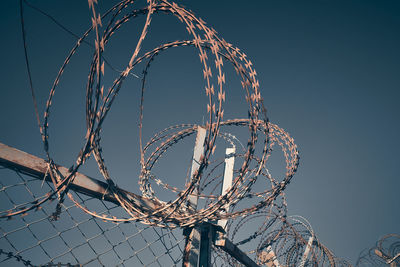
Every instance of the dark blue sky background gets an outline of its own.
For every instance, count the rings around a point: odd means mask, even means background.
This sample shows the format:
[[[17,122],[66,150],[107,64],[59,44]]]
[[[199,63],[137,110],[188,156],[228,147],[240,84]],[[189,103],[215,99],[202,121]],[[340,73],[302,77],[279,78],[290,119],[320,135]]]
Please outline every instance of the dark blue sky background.
[[[341,0],[289,1],[204,1],[179,1],[216,30],[219,35],[245,52],[257,71],[263,98],[270,120],[289,132],[299,147],[301,159],[299,169],[286,191],[290,215],[302,215],[309,220],[321,242],[337,255],[354,263],[361,249],[370,247],[385,233],[399,233],[400,180],[398,175],[400,144],[399,140],[400,52],[400,1]],[[1,5],[0,21],[3,26],[0,57],[0,69],[2,85],[0,103],[0,142],[43,157],[42,144],[35,120],[24,59],[18,1],[3,1]],[[168,125],[179,123],[202,123],[206,103],[203,91],[204,84],[197,52],[192,49],[182,48],[159,56],[152,67],[149,79],[145,110],[145,140]],[[85,88],[92,48],[83,45],[66,72],[56,96],[50,124],[51,150],[57,162],[70,166],[82,145],[85,132]],[[132,169],[138,169],[137,126],[140,80],[132,76],[126,83],[105,125],[104,142],[108,162],[115,168],[110,170],[118,177],[130,173],[131,179],[122,179],[119,184],[137,191],[136,174]],[[30,8],[25,7],[29,59],[31,60],[33,80],[39,103],[39,109],[42,113],[49,89],[64,59],[76,40],[49,20]],[[82,35],[90,23],[90,13],[86,1],[40,1],[37,5],[56,17],[62,24],[78,35]],[[144,22],[143,16],[116,35],[105,55],[116,67],[123,69],[129,60]],[[171,17],[162,15],[154,18],[143,51],[167,41],[188,38],[184,26]],[[235,77],[227,75],[232,80],[227,96],[227,118],[247,117],[243,93]],[[111,4],[99,1],[103,10]],[[108,82],[115,78],[115,73],[105,71],[112,74]],[[138,76],[142,70],[133,70]],[[177,159],[177,166],[183,164]]]

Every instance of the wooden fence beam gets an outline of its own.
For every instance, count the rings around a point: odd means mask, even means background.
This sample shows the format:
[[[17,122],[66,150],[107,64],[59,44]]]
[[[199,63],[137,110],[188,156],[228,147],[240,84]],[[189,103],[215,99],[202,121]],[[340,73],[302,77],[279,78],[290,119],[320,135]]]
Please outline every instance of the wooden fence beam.
[[[17,170],[32,177],[42,180],[45,176],[48,164],[45,160],[35,156],[11,147],[4,144],[0,143],[0,165],[4,166],[4,167]],[[76,173],[75,177],[70,186],[72,190],[89,196],[105,200],[119,205],[118,200],[107,190],[108,186],[107,183],[103,182],[80,173]],[[144,207],[145,209],[152,210],[159,208],[160,204],[155,201],[121,189],[119,191],[124,194],[131,201],[138,206]],[[65,177],[69,175],[68,169],[62,166],[57,166],[60,173]],[[47,177],[45,178],[50,180],[51,180]]]

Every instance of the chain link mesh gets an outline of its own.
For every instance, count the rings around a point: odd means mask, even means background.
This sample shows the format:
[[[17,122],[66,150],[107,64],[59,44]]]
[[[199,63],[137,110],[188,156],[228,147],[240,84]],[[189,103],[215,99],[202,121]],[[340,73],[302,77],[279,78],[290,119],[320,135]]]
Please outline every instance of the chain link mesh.
[[[58,201],[49,201],[34,210],[20,216],[9,217],[0,221],[0,265],[13,265],[18,264],[28,266],[68,266],[129,266],[175,266],[180,265],[183,252],[184,238],[180,229],[163,229],[144,225],[138,222],[126,223],[111,223],[100,220],[85,213],[68,199],[62,205],[61,213],[57,219],[53,216]],[[49,182],[30,177],[17,170],[2,168],[0,172],[0,204],[2,209],[21,208],[34,201],[45,192],[51,191],[52,187]],[[77,193],[72,193],[79,203],[96,208],[100,214],[105,213],[116,215],[123,213],[122,208],[114,204]]]

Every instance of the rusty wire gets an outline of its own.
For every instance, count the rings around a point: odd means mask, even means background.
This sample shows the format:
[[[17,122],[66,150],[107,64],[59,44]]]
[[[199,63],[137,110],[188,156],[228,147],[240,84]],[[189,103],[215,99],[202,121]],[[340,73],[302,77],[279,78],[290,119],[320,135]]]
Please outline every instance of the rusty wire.
[[[104,222],[82,212],[70,199],[66,199],[61,206],[60,218],[56,221],[51,214],[58,203],[55,198],[40,206],[34,211],[27,213],[23,216],[13,216],[6,220],[2,220],[0,226],[0,266],[13,266],[18,263],[28,266],[117,266],[175,266],[181,262],[184,242],[184,238],[180,229],[166,229],[148,226],[138,223],[123,224]],[[0,172],[0,195],[2,207],[21,207],[53,187],[51,181],[45,181],[42,186],[41,180],[19,171],[11,168],[2,168]],[[123,214],[124,210],[118,205],[70,191],[70,194],[74,194],[74,198],[83,205],[95,208],[99,214],[107,213],[112,215]]]
[[[24,213],[57,196],[60,206],[66,196],[74,200],[68,191],[75,174],[91,155],[96,159],[101,173],[109,185],[108,191],[116,198],[127,213],[127,217],[119,218],[104,215],[100,215],[76,202],[77,206],[93,216],[114,222],[139,221],[146,224],[164,227],[189,226],[208,220],[215,220],[255,214],[265,207],[271,206],[290,181],[297,169],[298,163],[298,152],[292,138],[279,127],[268,122],[255,71],[245,54],[218,36],[215,30],[206,26],[204,21],[196,17],[190,12],[174,3],[166,1],[147,1],[147,6],[140,8],[134,8],[135,1],[129,0],[121,1],[101,16],[96,10],[97,1],[89,0],[89,7],[92,13],[92,25],[78,40],[61,67],[50,91],[44,114],[43,124],[40,128],[48,164],[48,174],[53,182],[55,190],[46,194],[24,209],[11,209],[2,213],[2,218]],[[173,188],[151,173],[152,167],[167,149],[180,140],[195,133],[198,125],[186,125],[172,126],[156,135],[143,147],[142,138],[144,88],[150,64],[159,53],[174,47],[191,46],[198,50],[204,78],[206,84],[205,91],[208,100],[206,112],[208,116],[206,123],[207,135],[199,169],[189,181],[183,189]],[[139,180],[139,186],[144,196],[151,198],[157,203],[159,208],[150,211],[133,205],[115,185],[108,172],[101,148],[101,131],[103,123],[125,79],[138,64],[146,61],[142,81],[142,93],[140,105],[139,123],[141,160],[142,171]],[[86,89],[86,122],[87,130],[84,144],[76,160],[76,164],[70,168],[70,175],[63,177],[59,172],[50,152],[49,129],[49,120],[52,101],[63,73],[71,59],[82,43],[87,43],[86,39],[90,32],[94,32],[94,52],[90,68]],[[216,140],[228,135],[221,133],[221,126],[240,126],[248,128],[249,135],[245,149],[240,155],[242,165],[235,172],[236,176],[232,187],[222,196],[216,194],[203,194],[199,192],[198,197],[208,199],[207,205],[200,210],[194,211],[186,208],[187,198],[192,195],[196,184],[205,180],[205,173],[213,159]],[[109,88],[104,88],[103,79],[105,72],[103,54],[112,35],[125,23],[140,15],[147,17],[139,39],[124,71],[120,73]],[[149,28],[152,16],[160,12],[175,16],[184,24],[192,39],[184,41],[176,41],[163,44],[149,52],[141,53],[141,47]],[[223,70],[224,60],[232,64],[240,78],[248,106],[248,119],[233,119],[224,121],[225,75]],[[276,181],[269,177],[270,187],[260,192],[252,191],[252,185],[257,181],[258,177],[265,176],[265,165],[270,154],[270,148],[275,142],[281,147],[286,159],[286,173],[282,180]],[[152,181],[178,194],[175,200],[167,202],[160,200],[152,191]],[[225,205],[234,205],[241,200],[250,197],[257,197],[260,201],[252,206],[226,213],[220,212]],[[256,143],[260,138],[263,142],[262,151],[256,156]],[[58,216],[59,206],[54,215]],[[217,77],[216,83],[211,77]],[[219,179],[212,177],[210,181]],[[151,146],[153,152],[148,152]]]
[[[255,251],[259,260],[260,264],[272,264],[276,260],[281,264],[288,266],[352,266],[344,260],[338,258],[325,246],[318,240],[312,228],[307,220],[300,216],[290,216],[277,221],[277,225],[272,226],[267,233],[263,236],[264,238]]]
[[[57,219],[65,206],[64,202],[66,197],[77,207],[93,217],[118,224],[125,222],[140,222],[147,225],[171,228],[188,227],[208,221],[214,222],[223,219],[229,219],[225,234],[238,246],[244,249],[261,266],[274,266],[275,260],[286,266],[351,266],[346,261],[336,258],[330,250],[320,243],[307,220],[299,216],[286,216],[287,206],[284,191],[298,169],[299,153],[293,139],[282,129],[268,120],[261,95],[256,72],[244,53],[218,36],[217,32],[187,10],[165,0],[147,0],[147,5],[137,8],[135,0],[123,0],[101,15],[97,10],[97,0],[88,0],[92,18],[92,25],[77,41],[59,70],[47,100],[42,124],[38,121],[48,165],[46,177],[52,181],[53,188],[47,193],[23,204],[16,204],[0,213],[0,217],[10,219],[17,215],[26,216],[28,211],[40,209],[57,198],[58,203],[52,218]],[[143,131],[145,86],[151,66],[159,54],[178,47],[190,47],[198,51],[205,84],[204,92],[208,99],[206,105],[207,120],[204,124],[183,124],[170,126],[162,130],[144,142]],[[141,171],[137,181],[142,195],[157,204],[154,210],[135,205],[116,185],[117,180],[109,175],[102,149],[101,131],[107,116],[128,75],[134,75],[133,70],[143,73],[139,109],[139,138]],[[64,72],[72,58],[84,42],[94,47],[86,88],[86,130],[85,141],[67,177],[62,176],[50,153],[49,122],[52,101]],[[154,174],[153,169],[170,148],[186,138],[196,134],[198,127],[207,128],[207,134],[199,169],[192,177],[188,177],[183,187],[169,185],[163,178]],[[108,185],[108,190],[126,213],[121,216],[108,211],[99,213],[92,209],[74,193],[69,192],[69,187],[79,169],[92,155],[96,161],[100,171]],[[104,53],[113,36],[124,24],[140,16],[145,16],[145,23],[124,71],[118,71],[105,60]],[[152,19],[158,12],[177,17],[187,30],[190,39],[164,43],[145,53],[141,48],[149,30]],[[232,65],[240,79],[247,103],[248,118],[224,119],[224,105],[226,92],[224,66],[225,62]],[[378,241],[376,246],[360,257],[357,267],[366,263],[379,264],[399,264],[399,235],[388,235]],[[241,151],[234,154],[235,158],[240,164],[234,171],[233,185],[222,196],[219,191],[223,178],[222,171],[224,158],[215,157],[216,142],[223,140],[231,147],[241,147]],[[285,173],[279,177],[270,175],[268,165],[274,146],[279,148],[285,160]],[[219,259],[233,267],[238,264],[236,260],[215,247],[214,263]],[[118,74],[111,86],[106,89],[103,82],[105,75],[105,64]],[[245,143],[227,130],[234,127],[244,127],[248,129],[248,138]],[[176,199],[164,201],[155,192],[155,186],[176,194]],[[193,210],[186,204],[192,195],[204,201],[199,209]],[[26,265],[31,264],[16,253],[0,250],[0,254],[22,262]],[[248,232],[246,226],[256,221],[258,225],[251,234],[243,238],[242,231]],[[31,89],[37,114],[36,100],[27,60]],[[94,46],[87,39],[90,33],[94,33]],[[260,190],[254,185],[261,182],[265,186]],[[140,63],[144,64],[143,71],[137,70]],[[26,43],[24,39],[25,54],[27,59]],[[199,190],[194,190],[199,183]],[[22,19],[22,30],[25,31]]]
[[[388,266],[392,267],[400,265],[400,234],[389,234],[384,236],[377,241],[375,246],[374,246],[369,249],[363,251],[360,255],[357,261],[355,266],[359,267],[368,266]]]

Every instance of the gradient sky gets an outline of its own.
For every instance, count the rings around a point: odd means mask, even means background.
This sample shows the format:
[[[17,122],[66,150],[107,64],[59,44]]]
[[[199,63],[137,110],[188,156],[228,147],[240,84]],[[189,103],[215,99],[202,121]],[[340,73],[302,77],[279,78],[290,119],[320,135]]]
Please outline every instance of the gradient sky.
[[[246,1],[204,0],[179,2],[216,29],[220,36],[246,53],[256,69],[269,119],[290,133],[300,150],[300,168],[286,191],[290,215],[302,215],[309,220],[320,241],[340,257],[354,263],[361,251],[372,246],[383,234],[400,232],[399,192],[400,184],[398,174],[400,155],[399,126],[400,68],[400,1],[320,0],[310,1],[288,0]],[[42,144],[35,120],[24,59],[18,1],[3,1],[0,5],[2,31],[1,52],[0,142],[39,156],[43,156]],[[158,130],[175,123],[201,123],[205,106],[201,68],[196,51],[188,49],[182,49],[160,56],[149,77],[149,91],[145,108],[145,133],[148,138]],[[57,93],[50,128],[52,151],[57,162],[70,166],[79,151],[85,132],[84,126],[85,88],[91,50],[90,46],[82,46],[82,51],[77,54],[60,85],[62,89]],[[74,38],[35,11],[26,7],[28,51],[32,66],[32,75],[38,98],[40,113],[43,111],[48,92],[60,65],[75,42]],[[115,174],[131,171],[130,161],[137,165],[137,142],[129,142],[128,135],[137,136],[137,117],[140,80],[132,77],[126,85],[134,90],[122,91],[105,125],[105,147],[109,152],[108,162],[115,165]],[[65,1],[41,1],[39,6],[57,18],[64,26],[80,36],[90,23],[90,14],[86,1]],[[105,55],[118,67],[124,67],[140,33],[144,21],[141,17],[132,27],[116,35],[115,43]],[[161,16],[153,19],[149,35],[150,41],[143,48],[154,47],[163,42],[186,38],[185,28],[174,19]],[[241,88],[233,85],[228,98],[231,118],[248,115],[240,110],[244,105]],[[135,187],[129,179],[119,184]],[[133,123],[127,123],[127,118],[133,118]]]

